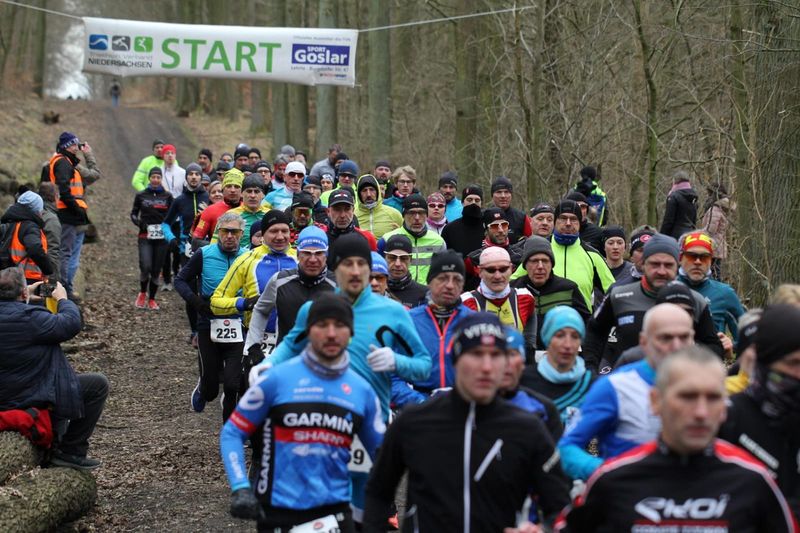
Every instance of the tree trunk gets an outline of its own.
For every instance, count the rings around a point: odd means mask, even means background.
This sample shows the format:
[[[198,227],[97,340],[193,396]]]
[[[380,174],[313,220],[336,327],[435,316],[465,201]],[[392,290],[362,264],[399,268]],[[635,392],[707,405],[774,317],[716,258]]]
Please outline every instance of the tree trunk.
[[[286,83],[273,83],[271,88],[272,128],[272,141],[273,145],[272,154],[278,154],[282,145],[287,144],[289,136],[288,125],[288,92]],[[273,0],[271,12],[274,14],[272,21],[274,26],[280,27],[285,26],[286,20],[286,0]]]
[[[469,18],[457,21],[454,26],[455,36],[455,63],[456,69],[455,92],[455,166],[458,173],[472,180],[479,176],[475,154],[475,138],[477,133],[478,117],[478,85],[476,81],[478,73],[477,62],[476,58],[480,55],[476,45],[478,23],[476,18]],[[474,0],[463,0],[457,10],[457,15],[473,13],[478,12],[478,3]]]
[[[256,136],[267,132],[269,127],[268,120],[270,113],[268,96],[269,88],[267,83],[259,81],[250,81],[250,91],[251,99],[250,103],[251,117],[250,129],[251,135]],[[267,26],[269,22],[269,14],[266,7],[263,3],[256,0],[249,0],[248,7],[251,13],[254,13],[253,22],[256,27],[260,27]],[[269,157],[264,152],[263,157]]]
[[[44,94],[44,71],[46,67],[46,38],[47,34],[46,13],[42,11],[37,13],[37,32],[34,52],[33,85],[33,91],[41,98]],[[47,0],[41,0],[41,7],[47,8]]]
[[[320,154],[324,153],[330,146],[338,141],[337,94],[337,86],[319,85],[316,88],[316,136],[314,146],[309,152],[311,162]],[[337,12],[334,0],[319,0],[319,17],[318,24],[320,28],[337,28]]]
[[[367,34],[369,42],[368,49],[369,80],[368,93],[368,111],[370,146],[370,153],[372,160],[389,157],[391,153],[391,90],[390,31],[374,31]],[[369,27],[385,26],[390,24],[390,2],[386,0],[371,0],[369,8]]]
[[[289,113],[289,143],[298,149],[307,150],[308,144],[309,116],[308,105],[308,86],[299,84],[289,84],[288,89]],[[287,4],[287,27],[304,27],[304,2],[300,0],[294,0]]]

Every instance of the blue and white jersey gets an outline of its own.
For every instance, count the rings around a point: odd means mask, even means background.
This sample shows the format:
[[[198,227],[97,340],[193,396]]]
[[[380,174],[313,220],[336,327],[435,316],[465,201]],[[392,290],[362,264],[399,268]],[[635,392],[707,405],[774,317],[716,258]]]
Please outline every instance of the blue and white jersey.
[[[339,377],[322,377],[311,370],[301,356],[263,373],[257,383],[250,387],[221,431],[220,450],[232,491],[249,487],[243,442],[263,424],[263,454],[256,482],[256,494],[265,506],[297,510],[303,510],[350,501],[350,482],[348,471],[351,445],[356,434],[372,460],[386,429],[377,398],[368,382],[349,369]]]
[[[589,391],[579,411],[572,417],[558,445],[564,470],[573,479],[587,479],[605,459],[617,456],[639,445],[657,438],[661,428],[661,419],[651,411],[649,394],[655,380],[655,372],[645,359],[622,367],[611,374],[596,381]],[[594,436],[598,439],[600,457],[591,456],[585,449]]]

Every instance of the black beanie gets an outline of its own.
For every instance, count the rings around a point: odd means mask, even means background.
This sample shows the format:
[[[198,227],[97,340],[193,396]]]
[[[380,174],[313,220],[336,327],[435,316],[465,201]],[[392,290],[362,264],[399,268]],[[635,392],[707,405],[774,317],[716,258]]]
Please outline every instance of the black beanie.
[[[306,324],[307,332],[316,323],[322,320],[331,318],[343,323],[350,329],[351,335],[354,330],[354,317],[352,308],[348,301],[343,297],[337,294],[330,292],[324,292],[313,301],[308,311]]]
[[[269,228],[274,225],[283,223],[284,224],[291,225],[291,217],[281,210],[273,209],[263,215],[261,222],[261,229],[263,233],[266,233]]]
[[[580,173],[581,177],[586,178],[593,180],[597,180],[597,175],[595,167],[590,166],[586,166],[581,169]]]
[[[627,241],[625,232],[623,227],[618,225],[610,225],[603,228],[602,233],[602,240],[604,244],[609,239],[613,237],[619,237],[626,241]]]
[[[360,257],[365,259],[372,269],[372,259],[370,246],[366,238],[357,232],[351,232],[337,238],[334,242],[328,257],[328,268],[335,271],[341,261],[349,257]]]
[[[428,283],[438,275],[445,272],[455,272],[465,276],[465,265],[461,255],[454,250],[450,249],[443,252],[433,253],[429,270],[426,280]]]
[[[513,192],[513,185],[510,179],[504,176],[499,176],[494,179],[491,185],[491,193],[493,194],[500,190],[508,190],[509,192]]]
[[[264,187],[264,181],[260,174],[251,174],[244,178],[241,187],[243,191],[250,189],[260,189],[263,193]]]
[[[506,350],[506,343],[507,335],[497,315],[493,313],[483,312],[476,312],[464,317],[454,340],[452,355],[454,363],[465,351],[482,346],[495,346],[504,351]]]
[[[484,210],[482,216],[482,220],[484,228],[486,228],[493,222],[502,220],[505,221],[509,221],[504,211],[500,208],[492,207]]]
[[[644,247],[648,240],[654,236],[656,232],[653,230],[647,229],[643,229],[639,231],[634,233],[633,233],[631,237],[630,248],[630,252],[632,253],[640,248]]]
[[[412,254],[412,245],[410,239],[406,235],[400,234],[395,234],[390,237],[386,242],[384,248],[384,252],[390,252],[394,250],[402,250],[409,254]]]
[[[547,213],[554,214],[554,208],[550,204],[544,203],[539,203],[530,210],[530,216],[533,217],[537,216],[538,214]]]
[[[161,139],[157,138],[153,140],[151,149],[154,149],[156,145],[160,144],[163,145],[167,143]]]
[[[800,349],[800,308],[786,304],[777,304],[766,307],[758,324],[758,328],[755,335],[755,341],[758,364],[767,366]]]
[[[564,213],[573,214],[578,217],[579,221],[583,218],[581,210],[576,201],[569,199],[562,199],[556,207],[554,214],[555,218],[557,218]]]
[[[161,168],[159,167],[152,167],[149,172],[148,175],[148,177],[154,175],[152,174],[157,174],[162,175],[163,173]]]
[[[409,195],[403,200],[403,204],[402,209],[403,214],[412,209],[423,209],[427,211],[428,207],[426,199],[420,194],[415,193]]]
[[[688,306],[692,311],[688,311],[693,318],[694,316],[695,300],[691,289],[685,284],[678,280],[672,280],[659,289],[656,299],[656,304],[669,303],[681,306]]]
[[[483,190],[480,186],[473,184],[466,186],[462,191],[462,202],[468,195],[478,195],[483,201]]]
[[[451,185],[457,187],[458,176],[455,172],[451,171],[445,171],[440,177],[438,182],[438,186],[441,187],[444,185]]]

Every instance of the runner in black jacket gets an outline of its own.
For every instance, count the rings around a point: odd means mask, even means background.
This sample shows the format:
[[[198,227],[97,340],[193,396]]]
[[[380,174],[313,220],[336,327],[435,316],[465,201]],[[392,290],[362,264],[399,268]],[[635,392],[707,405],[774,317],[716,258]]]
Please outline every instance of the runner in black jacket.
[[[397,485],[407,469],[409,474],[406,518],[403,523],[403,531],[441,532],[448,531],[481,532],[498,532],[517,523],[516,515],[531,490],[539,495],[538,504],[547,517],[556,513],[569,501],[568,492],[550,436],[539,418],[497,398],[496,394],[507,362],[505,333],[496,316],[485,313],[477,313],[464,319],[460,332],[454,343],[456,382],[454,390],[434,397],[426,403],[407,407],[390,426],[368,483],[364,525],[364,532],[385,532],[385,524]]]

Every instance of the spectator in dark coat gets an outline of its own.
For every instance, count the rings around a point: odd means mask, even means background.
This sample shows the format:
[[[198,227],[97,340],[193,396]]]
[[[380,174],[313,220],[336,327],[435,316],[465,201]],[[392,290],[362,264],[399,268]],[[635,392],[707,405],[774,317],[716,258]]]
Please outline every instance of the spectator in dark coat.
[[[28,287],[21,269],[13,267],[0,271],[0,337],[3,341],[0,345],[0,410],[23,409],[31,407],[52,408],[53,427],[59,439],[52,454],[51,464],[85,470],[97,468],[101,462],[86,457],[89,439],[102,412],[108,392],[108,380],[101,374],[76,374],[60,347],[60,343],[71,339],[79,333],[81,328],[80,314],[76,305],[67,299],[66,290],[59,282],[51,295],[57,302],[57,313],[51,314],[45,307],[26,304],[39,283]]]
[[[44,223],[41,215],[44,209],[44,202],[39,195],[31,191],[26,191],[19,196],[16,203],[10,206],[0,219],[0,223],[10,223],[9,231],[16,233],[17,238],[10,241],[10,251],[14,265],[23,269],[25,277],[31,282],[41,281],[43,277],[53,275],[54,269],[47,254],[48,249],[46,237],[44,233]]]
[[[692,187],[688,174],[683,171],[677,171],[673,178],[673,184],[667,199],[665,212],[661,227],[660,233],[671,236],[678,241],[683,234],[696,229],[697,207],[698,195]]]

